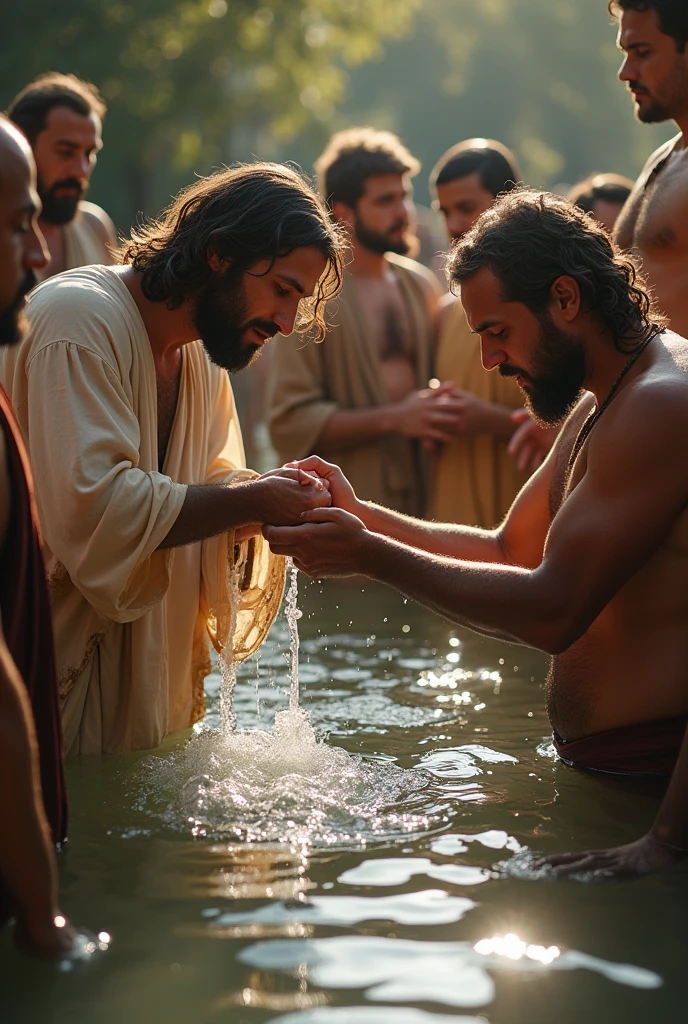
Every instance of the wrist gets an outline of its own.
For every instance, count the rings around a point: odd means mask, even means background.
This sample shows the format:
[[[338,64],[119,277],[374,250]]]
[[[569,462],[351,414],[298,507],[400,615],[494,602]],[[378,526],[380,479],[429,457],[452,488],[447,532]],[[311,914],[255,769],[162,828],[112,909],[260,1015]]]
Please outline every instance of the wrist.
[[[400,403],[395,403],[380,407],[380,433],[383,435],[391,433],[401,433]]]

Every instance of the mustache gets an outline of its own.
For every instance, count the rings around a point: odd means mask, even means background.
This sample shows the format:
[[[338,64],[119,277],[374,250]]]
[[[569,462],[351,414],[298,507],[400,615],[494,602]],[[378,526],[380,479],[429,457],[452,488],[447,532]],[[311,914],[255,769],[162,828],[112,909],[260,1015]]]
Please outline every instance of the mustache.
[[[69,188],[81,195],[84,190],[83,183],[78,179],[72,177],[58,180],[51,185],[48,191],[49,193],[53,193],[58,190]]]
[[[635,80],[630,80],[628,84],[629,90],[635,92],[639,93],[648,94],[648,91],[642,84]]]
[[[245,324],[242,330],[242,333],[246,333],[250,329],[254,328],[268,335],[270,338],[279,333],[280,328],[277,324],[271,321],[263,320],[258,318],[252,320]]]
[[[26,273],[23,281],[17,293],[15,301],[18,305],[24,298],[37,284],[37,279],[34,271],[30,269]]]
[[[498,371],[501,376],[506,378],[520,376],[524,381],[531,382],[531,378],[529,374],[521,368],[512,365],[507,363],[503,363],[498,367]]]
[[[409,224],[408,220],[399,220],[389,228],[387,234],[391,234],[397,231],[404,231],[409,228]]]

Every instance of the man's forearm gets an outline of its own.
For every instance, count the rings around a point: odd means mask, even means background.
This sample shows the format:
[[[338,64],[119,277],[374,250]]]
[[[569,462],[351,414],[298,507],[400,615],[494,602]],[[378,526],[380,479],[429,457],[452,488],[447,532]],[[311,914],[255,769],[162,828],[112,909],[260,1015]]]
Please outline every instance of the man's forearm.
[[[508,558],[501,544],[498,532],[455,524],[444,524],[418,519],[366,502],[358,514],[371,532],[385,535],[411,547],[434,554],[468,561],[491,562],[507,562]]]
[[[177,519],[159,546],[165,548],[181,546],[215,536],[232,529],[263,522],[261,500],[264,486],[258,479],[231,484],[190,485],[187,489],[185,499]]]
[[[14,896],[22,923],[29,929],[50,928],[56,911],[57,887],[55,858],[41,795],[37,745],[32,714],[24,686],[4,643],[0,639],[0,819],[4,824],[0,831],[0,874]]]
[[[393,405],[387,405],[364,409],[345,409],[336,411],[327,421],[317,440],[315,447],[318,454],[325,455],[342,451],[379,438],[396,430],[396,423]]]
[[[355,556],[357,568],[371,578],[394,587],[402,593],[452,621],[485,635],[555,653],[565,647],[561,602],[554,593],[548,593],[542,583],[539,571],[511,565],[474,562],[447,558],[420,551],[378,534],[369,533],[363,536],[361,546]]]

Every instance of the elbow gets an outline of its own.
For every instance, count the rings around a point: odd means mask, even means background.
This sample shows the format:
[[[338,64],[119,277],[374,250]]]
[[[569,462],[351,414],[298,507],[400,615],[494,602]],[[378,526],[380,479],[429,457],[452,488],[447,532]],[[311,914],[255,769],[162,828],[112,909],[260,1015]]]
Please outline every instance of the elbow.
[[[551,656],[557,656],[562,654],[567,650],[583,635],[586,627],[573,619],[568,615],[558,616],[548,615],[545,621],[541,619],[530,642],[532,646]]]

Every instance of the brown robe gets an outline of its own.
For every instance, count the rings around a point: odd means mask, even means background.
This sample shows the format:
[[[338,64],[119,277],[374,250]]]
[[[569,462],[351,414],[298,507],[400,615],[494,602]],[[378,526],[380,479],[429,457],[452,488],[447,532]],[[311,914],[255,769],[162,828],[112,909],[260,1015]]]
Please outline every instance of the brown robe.
[[[0,610],[3,630],[8,649],[27,688],[34,716],[39,747],[41,784],[44,805],[53,840],[57,844],[66,839],[67,819],[67,802],[64,775],[62,737],[58,699],[50,605],[41,549],[41,542],[27,457],[10,403],[4,391],[0,386],[0,428],[4,436],[11,491],[11,515],[6,541],[0,553]],[[0,880],[0,921],[11,902]]]
[[[507,453],[507,441],[489,434],[479,434],[459,438],[442,446],[433,460],[428,517],[439,522],[449,522],[491,529],[500,523],[529,474],[518,471],[515,460]],[[456,386],[485,400],[515,409],[523,407],[523,395],[514,380],[500,376],[496,370],[489,372],[482,367],[479,337],[471,333],[461,304],[458,298],[449,311],[439,338],[436,363],[436,375],[441,381],[452,380]]]
[[[377,344],[351,281],[346,279],[340,298],[328,310],[328,321],[332,324],[323,343],[304,342],[298,335],[276,343],[272,352],[267,392],[266,416],[273,443],[282,462],[300,459],[317,452],[317,441],[328,419],[339,409],[362,409],[387,405],[389,401],[380,370]],[[391,434],[327,457],[340,466],[361,499],[370,500],[408,514],[422,515],[425,504],[425,456],[415,441],[397,434]],[[427,387],[431,372],[433,326],[429,310],[428,291],[437,288],[433,276],[416,262],[388,253],[386,258],[397,279],[408,314],[413,342],[417,388]]]

